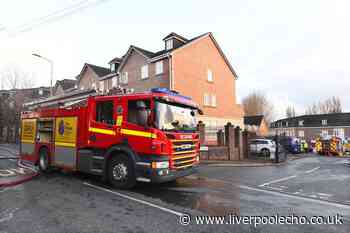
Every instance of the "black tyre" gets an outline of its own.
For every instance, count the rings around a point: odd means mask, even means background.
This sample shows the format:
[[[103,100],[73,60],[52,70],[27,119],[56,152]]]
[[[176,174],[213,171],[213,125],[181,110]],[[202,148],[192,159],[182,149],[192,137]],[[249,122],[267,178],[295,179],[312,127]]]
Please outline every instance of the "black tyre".
[[[108,176],[110,184],[114,187],[120,189],[129,189],[135,186],[136,182],[135,169],[132,161],[129,157],[124,154],[120,154],[112,157],[108,165]]]
[[[270,157],[270,151],[267,149],[265,148],[261,150],[261,155],[265,157]]]
[[[39,161],[38,163],[40,171],[45,172],[49,172],[50,168],[49,156],[49,152],[47,148],[42,148],[41,150],[40,148],[39,155]]]

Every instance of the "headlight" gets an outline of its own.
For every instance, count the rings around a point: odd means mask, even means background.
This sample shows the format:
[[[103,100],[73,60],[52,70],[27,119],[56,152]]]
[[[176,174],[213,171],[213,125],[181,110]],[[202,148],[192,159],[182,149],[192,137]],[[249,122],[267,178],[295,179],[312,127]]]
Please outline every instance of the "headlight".
[[[152,162],[152,168],[154,169],[165,168],[169,168],[169,161],[162,161],[160,162]]]

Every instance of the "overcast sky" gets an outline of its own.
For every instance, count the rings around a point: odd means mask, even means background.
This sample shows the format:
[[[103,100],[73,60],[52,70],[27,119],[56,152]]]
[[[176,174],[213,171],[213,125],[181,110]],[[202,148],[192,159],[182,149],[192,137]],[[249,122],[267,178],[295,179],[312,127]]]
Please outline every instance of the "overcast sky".
[[[237,88],[239,100],[253,90],[265,91],[275,106],[276,117],[283,116],[287,105],[294,105],[298,113],[303,113],[305,106],[334,95],[341,97],[344,111],[350,111],[350,96],[349,92],[350,82],[350,1],[295,0],[285,1],[278,0],[250,1],[233,0],[223,1],[194,1],[188,0],[160,1],[75,0],[34,0],[30,1],[10,0],[0,0],[0,71],[9,67],[17,67],[32,76],[36,85],[49,85],[49,67],[47,63],[30,55],[35,52],[54,60],[54,79],[73,78],[79,73],[84,63],[87,62],[102,66],[108,66],[107,62],[114,57],[123,55],[131,44],[156,52],[164,47],[162,38],[172,31],[189,38],[211,31],[239,76]],[[63,18],[52,18],[44,22],[39,18],[67,8],[63,13],[68,12],[72,5],[81,4],[96,3]]]

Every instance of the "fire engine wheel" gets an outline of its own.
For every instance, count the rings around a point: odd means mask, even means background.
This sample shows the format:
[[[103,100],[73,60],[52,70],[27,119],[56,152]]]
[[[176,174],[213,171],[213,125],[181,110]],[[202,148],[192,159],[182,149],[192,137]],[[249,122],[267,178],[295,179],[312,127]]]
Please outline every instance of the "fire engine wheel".
[[[266,149],[262,149],[261,152],[261,154],[265,157],[269,157],[270,155],[270,151],[269,150],[265,148]]]
[[[49,170],[49,153],[47,149],[46,148],[42,148],[41,150],[40,148],[39,155],[39,167],[40,171],[44,172],[48,172]]]
[[[110,183],[116,188],[123,189],[128,189],[133,187],[136,183],[135,170],[131,160],[125,155],[124,154],[120,154],[120,155],[113,156],[110,161],[108,168],[108,175]]]

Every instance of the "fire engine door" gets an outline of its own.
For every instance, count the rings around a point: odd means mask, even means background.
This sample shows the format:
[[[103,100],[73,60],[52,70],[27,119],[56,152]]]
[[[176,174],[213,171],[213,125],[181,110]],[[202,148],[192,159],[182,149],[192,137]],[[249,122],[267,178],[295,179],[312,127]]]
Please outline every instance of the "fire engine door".
[[[52,159],[52,164],[62,167],[66,167],[74,169],[76,168],[76,149],[77,143],[76,145],[77,135],[77,117],[57,117],[55,124],[55,149],[54,155]]]
[[[123,122],[122,127],[120,132],[125,141],[127,141],[131,148],[140,155],[145,154],[152,154],[151,144],[154,137],[155,139],[155,134],[152,132],[150,124],[151,107],[150,104],[151,103],[150,99],[134,99],[136,100],[130,99],[132,100],[128,100],[127,107],[127,111],[124,111],[123,117],[127,120]]]
[[[112,98],[111,100],[96,101],[95,106],[90,109],[92,109],[89,127],[89,142],[91,146],[98,147],[107,148],[111,145],[115,143],[116,128],[115,123],[115,119],[114,121],[116,115],[115,110],[115,102]]]

